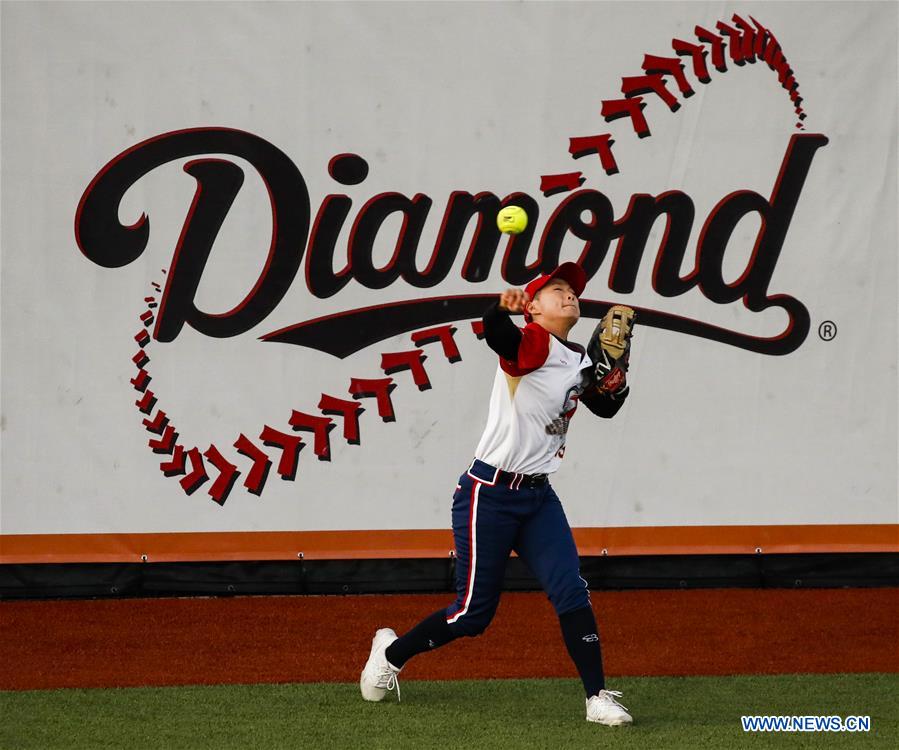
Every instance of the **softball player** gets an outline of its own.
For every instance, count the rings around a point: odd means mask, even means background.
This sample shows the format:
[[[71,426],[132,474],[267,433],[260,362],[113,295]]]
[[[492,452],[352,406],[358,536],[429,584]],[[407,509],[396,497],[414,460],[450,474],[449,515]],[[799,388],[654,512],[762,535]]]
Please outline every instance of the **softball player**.
[[[430,615],[401,637],[390,628],[378,629],[359,683],[364,700],[379,701],[394,687],[400,694],[397,676],[411,656],[440,647],[461,636],[477,636],[486,630],[498,606],[506,562],[513,549],[525,561],[543,586],[559,618],[565,643],[586,689],[586,720],[612,726],[632,723],[632,717],[616,699],[621,693],[605,689],[600,642],[586,583],[580,576],[578,553],[562,506],[548,479],[562,461],[569,421],[580,403],[600,417],[613,417],[629,393],[623,378],[616,379],[617,390],[605,394],[590,384],[595,366],[583,347],[566,339],[580,316],[578,299],[586,284],[585,272],[574,263],[565,263],[549,274],[533,280],[524,290],[508,289],[484,317],[485,341],[499,356],[486,427],[471,464],[461,476],[453,498],[452,523],[457,557],[456,580],[458,596],[453,604]],[[527,325],[521,330],[512,322],[510,314],[523,312]]]

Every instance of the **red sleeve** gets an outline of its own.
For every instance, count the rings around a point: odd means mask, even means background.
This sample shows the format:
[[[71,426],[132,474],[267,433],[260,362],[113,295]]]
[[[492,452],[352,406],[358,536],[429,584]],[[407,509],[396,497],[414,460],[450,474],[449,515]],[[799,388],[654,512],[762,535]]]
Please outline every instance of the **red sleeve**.
[[[518,351],[517,359],[513,361],[508,359],[500,358],[500,365],[504,372],[513,377],[520,377],[536,370],[544,364],[548,357],[550,346],[550,335],[548,331],[536,323],[529,323],[522,331],[522,338]]]

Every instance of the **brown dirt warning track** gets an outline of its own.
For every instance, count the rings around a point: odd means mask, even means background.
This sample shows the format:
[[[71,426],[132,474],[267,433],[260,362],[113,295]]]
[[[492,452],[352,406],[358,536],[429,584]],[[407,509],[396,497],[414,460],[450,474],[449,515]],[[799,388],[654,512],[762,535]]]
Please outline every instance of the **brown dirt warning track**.
[[[52,601],[9,601],[0,603],[0,689],[333,681],[355,681],[366,659],[374,629],[388,625],[402,633],[424,616],[451,603],[449,594],[400,596],[286,596],[213,598]],[[592,593],[601,633],[606,670],[609,675],[701,675],[866,672],[899,672],[899,589],[633,591]],[[491,628],[480,638],[458,640],[438,652],[417,657],[403,672],[407,679],[575,677],[550,604],[541,593],[506,593]]]

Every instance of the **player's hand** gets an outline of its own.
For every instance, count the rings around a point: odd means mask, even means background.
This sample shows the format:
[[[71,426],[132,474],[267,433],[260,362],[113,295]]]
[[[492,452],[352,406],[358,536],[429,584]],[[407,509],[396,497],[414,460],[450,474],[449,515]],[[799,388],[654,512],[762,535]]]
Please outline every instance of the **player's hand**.
[[[499,301],[499,309],[514,313],[523,313],[528,302],[530,301],[528,295],[521,289],[510,288],[501,293]]]
[[[595,376],[596,390],[603,394],[614,394],[624,390],[627,386],[626,371],[628,366],[629,352],[627,352],[618,360],[613,360],[607,352],[600,350],[598,360],[595,364]]]

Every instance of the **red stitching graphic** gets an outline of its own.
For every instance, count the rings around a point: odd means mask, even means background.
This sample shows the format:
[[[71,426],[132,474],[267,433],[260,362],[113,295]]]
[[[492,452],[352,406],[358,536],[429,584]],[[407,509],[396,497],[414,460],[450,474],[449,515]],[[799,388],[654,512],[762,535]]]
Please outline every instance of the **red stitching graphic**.
[[[444,354],[450,363],[455,363],[462,360],[459,350],[455,342],[454,338],[457,328],[451,325],[446,325],[423,330],[411,334],[411,339],[416,346],[421,346],[439,341],[442,346]]]
[[[152,449],[154,453],[161,454],[171,454],[178,436],[178,434],[172,425],[168,424],[165,428],[161,437],[157,439],[151,438],[148,442],[148,446]]]
[[[728,37],[730,57],[734,63],[743,66],[746,62],[746,58],[743,51],[743,46],[741,42],[742,36],[741,32],[737,29],[721,21],[717,21],[716,27],[720,32]]]
[[[343,417],[343,436],[348,443],[356,445],[360,444],[359,415],[365,411],[360,403],[337,398],[323,393],[317,407],[323,414]]]
[[[692,60],[693,72],[699,82],[705,84],[709,83],[711,79],[706,62],[706,57],[708,52],[704,46],[690,43],[679,39],[672,39],[672,47],[677,54],[681,56],[690,56]]]
[[[711,79],[706,59],[710,48],[712,66],[720,73],[727,72],[726,52],[734,65],[740,66],[762,60],[778,75],[778,81],[790,96],[797,118],[796,128],[803,129],[806,116],[801,106],[802,99],[798,91],[798,84],[774,34],[750,15],[750,22],[735,13],[731,19],[733,25],[719,20],[715,26],[717,33],[699,25],[694,26],[694,34],[700,44],[674,38],[671,43],[673,51],[680,57],[690,57],[693,74],[700,83],[708,84]],[[694,91],[683,64],[676,58],[645,53],[642,64],[643,74],[623,77],[621,89],[625,99],[602,100],[601,114],[607,123],[627,116],[638,138],[650,137],[651,132],[643,111],[646,105],[641,95],[653,93],[673,112],[682,107],[676,95],[667,87],[665,77],[672,79],[677,86],[678,92],[685,99],[693,95]],[[607,176],[617,174],[619,170],[611,148],[614,142],[610,133],[570,138],[569,152],[575,160],[589,154],[597,154]],[[546,197],[579,188],[585,181],[580,172],[541,176],[540,190]]]
[[[213,482],[208,491],[211,498],[220,505],[224,504],[239,474],[236,466],[225,459],[212,443],[209,448],[203,454],[208,460],[219,472],[219,476]]]
[[[332,419],[308,414],[294,410],[289,419],[289,423],[295,431],[313,431],[313,452],[321,461],[331,461],[329,433],[335,426]]]
[[[558,193],[572,190],[582,185],[585,181],[581,172],[567,173],[541,176],[541,183],[540,188],[544,195],[548,197]]]
[[[169,420],[165,412],[160,409],[152,420],[146,419],[143,420],[143,424],[149,432],[161,435]]]
[[[725,47],[725,42],[720,36],[698,25],[694,29],[694,35],[701,41],[709,43],[712,47],[711,55],[711,59],[713,67],[720,72],[726,72],[727,68],[724,55]]]
[[[756,32],[751,25],[742,18],[735,14],[732,19],[740,30],[740,51],[742,56],[746,62],[753,63],[756,61]]]
[[[175,446],[173,457],[170,461],[164,461],[160,463],[160,468],[163,472],[165,476],[170,477],[185,473],[185,450],[180,444]]]
[[[271,461],[266,454],[248,439],[243,433],[233,445],[239,453],[250,458],[253,462],[253,466],[246,476],[244,482],[244,486],[251,494],[261,495],[271,466]]]
[[[687,99],[695,93],[688,81],[684,72],[684,66],[678,58],[666,57],[662,57],[654,55],[646,54],[641,67],[649,74],[666,74],[671,76],[675,81],[681,94]]]
[[[276,470],[283,480],[292,481],[296,479],[301,451],[306,444],[297,431],[312,432],[312,452],[322,461],[331,461],[330,433],[337,425],[332,417],[342,418],[342,435],[347,443],[357,445],[361,442],[360,417],[366,410],[359,401],[364,398],[375,398],[378,414],[385,423],[397,421],[391,394],[397,386],[390,374],[406,370],[410,371],[413,382],[421,392],[432,387],[424,366],[427,356],[420,347],[439,342],[448,363],[460,362],[462,358],[455,337],[458,329],[452,325],[442,325],[410,333],[416,349],[382,353],[381,368],[388,377],[378,378],[351,378],[348,390],[350,399],[323,393],[317,405],[320,415],[293,410],[288,420],[292,433],[265,424],[258,438],[264,445],[281,451]],[[153,339],[143,328],[134,338],[142,348],[131,358],[138,371],[130,383],[143,394],[134,403],[140,413],[147,416],[142,421],[143,427],[154,435],[147,442],[153,453],[169,457],[158,464],[165,477],[180,477],[179,484],[188,496],[210,480],[207,463],[215,468],[217,473],[208,489],[209,498],[223,506],[243,471],[213,443],[204,453],[197,446],[189,449],[178,443],[178,434],[164,409],[155,410],[158,398],[147,387],[152,378],[146,367],[152,359],[145,349]],[[271,456],[241,432],[233,444],[236,453],[252,461],[241,484],[251,494],[261,496],[274,461]],[[472,333],[479,338],[483,338],[483,323],[479,320],[471,321]],[[150,295],[143,300],[149,305],[156,300]],[[148,311],[141,314],[142,321]]]
[[[187,495],[191,495],[204,483],[208,480],[202,456],[197,448],[193,447],[187,453],[191,466],[191,471],[179,481],[182,488]]]
[[[147,414],[151,412],[157,401],[157,400],[152,390],[148,390],[144,392],[143,397],[135,402],[135,404],[142,413]]]
[[[265,424],[259,439],[267,446],[280,448],[282,452],[277,471],[284,481],[295,481],[297,470],[299,453],[304,446],[302,437],[281,432]]]
[[[406,370],[410,370],[413,376],[413,381],[420,391],[431,389],[431,384],[423,365],[426,355],[420,349],[401,352],[382,354],[381,368],[387,376]]]
[[[135,389],[141,392],[145,391],[149,383],[152,379],[147,371],[141,368],[136,376],[129,381]]]
[[[626,97],[633,98],[637,95],[647,93],[654,93],[667,105],[672,112],[677,111],[681,106],[677,99],[666,87],[662,75],[657,73],[623,78],[621,90]]]
[[[602,166],[607,175],[616,174],[619,169],[612,153],[611,147],[614,143],[610,133],[598,135],[570,138],[569,152],[575,159],[592,154],[599,155]]]
[[[396,387],[391,377],[380,379],[362,379],[352,378],[349,391],[354,399],[373,397],[377,398],[377,405],[378,413],[384,422],[393,422],[396,418],[390,394]]]
[[[629,98],[610,100],[606,100],[602,102],[601,114],[605,120],[609,122],[625,117],[630,117],[635,134],[642,138],[651,135],[647,122],[641,111],[647,107],[641,96],[634,96]]]

